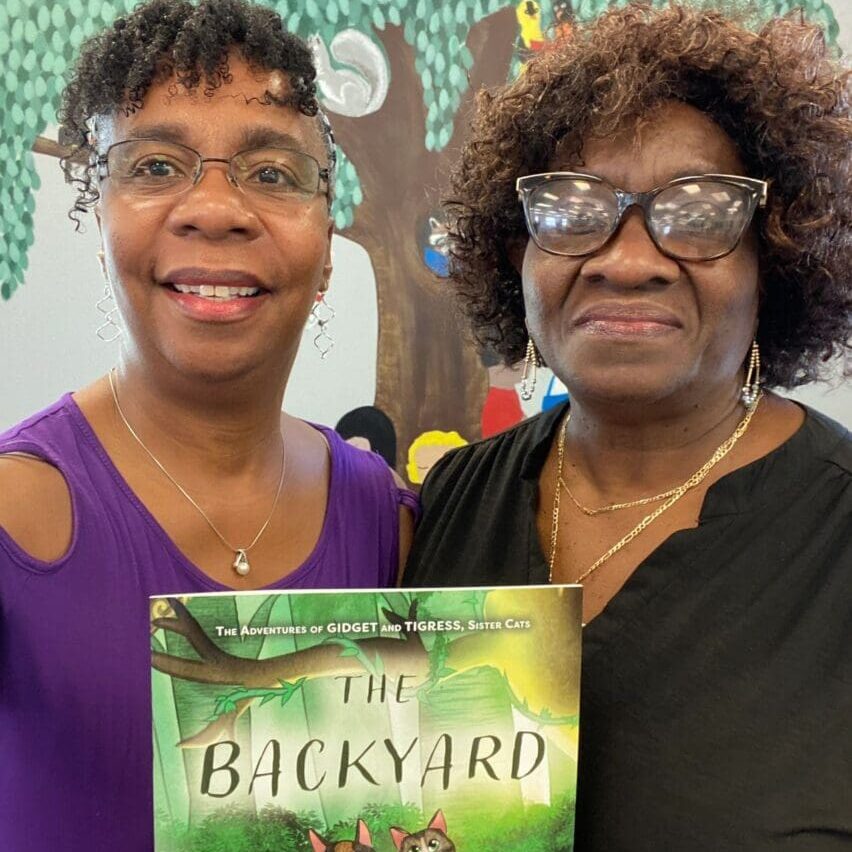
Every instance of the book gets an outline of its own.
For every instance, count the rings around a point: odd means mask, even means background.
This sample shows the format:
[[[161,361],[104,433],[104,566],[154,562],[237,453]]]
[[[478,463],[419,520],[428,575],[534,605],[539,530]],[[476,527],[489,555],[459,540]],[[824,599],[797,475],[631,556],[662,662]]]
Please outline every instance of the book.
[[[234,592],[151,598],[155,852],[280,850],[286,852],[468,852],[489,848],[505,852],[568,852],[572,849],[579,711],[581,588],[554,586],[359,591]]]

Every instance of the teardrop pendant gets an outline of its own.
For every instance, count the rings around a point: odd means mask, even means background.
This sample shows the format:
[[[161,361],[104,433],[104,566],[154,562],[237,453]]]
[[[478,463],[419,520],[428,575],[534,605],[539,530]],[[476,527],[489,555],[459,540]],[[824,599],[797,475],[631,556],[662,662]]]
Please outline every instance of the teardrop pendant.
[[[250,565],[245,549],[238,549],[236,552],[236,556],[232,566],[238,575],[243,576],[249,575],[250,570]]]

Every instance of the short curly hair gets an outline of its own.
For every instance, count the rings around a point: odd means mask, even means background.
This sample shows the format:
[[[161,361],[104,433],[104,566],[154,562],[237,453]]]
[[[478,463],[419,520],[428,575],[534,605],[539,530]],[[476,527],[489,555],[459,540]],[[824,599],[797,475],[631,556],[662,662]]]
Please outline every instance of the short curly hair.
[[[196,5],[186,0],[148,0],[84,43],[64,92],[58,114],[61,142],[69,151],[61,162],[68,181],[76,186],[78,195],[70,215],[76,221],[99,197],[94,171],[94,152],[91,139],[92,118],[140,108],[150,85],[175,75],[177,85],[189,90],[201,87],[207,97],[231,79],[227,56],[234,49],[251,68],[282,72],[289,78],[290,92],[285,98],[266,92],[263,103],[292,106],[309,117],[317,117],[330,169],[329,197],[333,188],[336,151],[331,128],[317,101],[316,72],[311,51],[303,40],[285,30],[280,16],[270,9],[242,0],[203,0]]]
[[[850,72],[844,71],[825,44],[821,30],[797,17],[775,19],[752,32],[737,15],[675,4],[661,10],[636,2],[562,34],[531,60],[517,81],[494,91],[480,93],[471,132],[451,178],[451,194],[445,204],[450,224],[450,279],[480,345],[494,349],[510,364],[523,358],[527,338],[521,280],[509,257],[509,246],[527,235],[514,184],[518,176],[544,171],[557,152],[579,157],[584,138],[602,137],[640,119],[661,102],[675,99],[692,105],[711,117],[735,141],[749,175],[771,181],[768,207],[757,216],[761,277],[758,340],[766,367],[766,385],[792,388],[820,377],[823,363],[849,346],[852,305],[852,133]]]

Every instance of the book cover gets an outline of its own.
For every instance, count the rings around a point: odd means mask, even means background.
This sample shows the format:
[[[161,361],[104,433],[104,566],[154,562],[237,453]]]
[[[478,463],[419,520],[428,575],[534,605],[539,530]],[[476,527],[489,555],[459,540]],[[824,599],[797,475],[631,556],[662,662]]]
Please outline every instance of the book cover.
[[[573,585],[430,590],[251,592],[151,598],[155,852],[477,852],[568,852],[572,849],[579,709],[581,589]]]

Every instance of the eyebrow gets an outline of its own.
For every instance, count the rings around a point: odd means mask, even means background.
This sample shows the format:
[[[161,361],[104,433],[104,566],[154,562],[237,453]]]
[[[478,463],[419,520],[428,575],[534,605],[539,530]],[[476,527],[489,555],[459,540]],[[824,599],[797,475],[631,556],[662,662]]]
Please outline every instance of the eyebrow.
[[[260,125],[248,128],[241,134],[238,149],[242,150],[267,147],[281,147],[302,150],[306,147],[304,141],[291,134],[272,127]],[[181,144],[188,144],[186,130],[184,126],[172,123],[162,123],[150,125],[138,125],[128,132],[126,139],[154,139]]]

